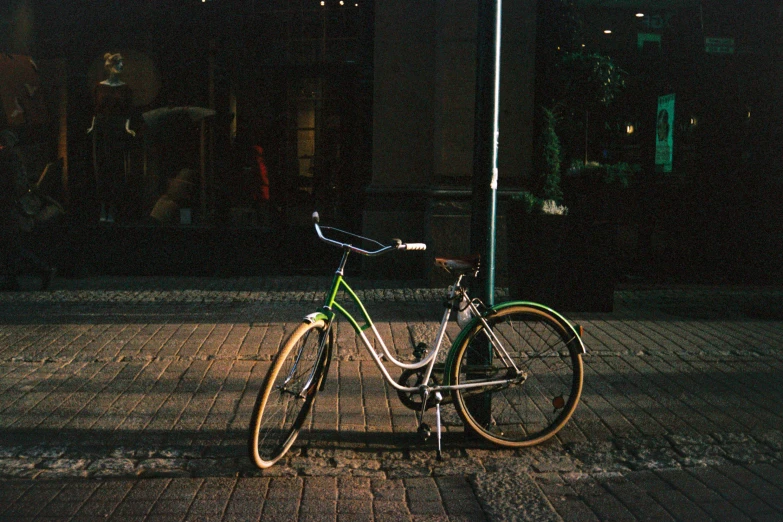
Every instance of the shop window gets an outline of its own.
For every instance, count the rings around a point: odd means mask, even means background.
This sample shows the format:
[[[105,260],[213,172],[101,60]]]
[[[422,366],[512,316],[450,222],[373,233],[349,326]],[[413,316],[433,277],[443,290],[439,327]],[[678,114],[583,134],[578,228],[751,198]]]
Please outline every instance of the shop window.
[[[297,155],[299,167],[298,174],[300,177],[313,178],[312,164],[315,153],[315,100],[310,99],[308,100],[298,100],[297,105]]]
[[[294,148],[297,167],[295,173],[294,188],[297,192],[313,195],[315,190],[318,150],[318,127],[320,118],[319,109],[322,103],[322,79],[303,79],[298,82],[297,88],[293,89],[291,102],[294,115],[293,121],[295,125],[293,133],[295,137]]]

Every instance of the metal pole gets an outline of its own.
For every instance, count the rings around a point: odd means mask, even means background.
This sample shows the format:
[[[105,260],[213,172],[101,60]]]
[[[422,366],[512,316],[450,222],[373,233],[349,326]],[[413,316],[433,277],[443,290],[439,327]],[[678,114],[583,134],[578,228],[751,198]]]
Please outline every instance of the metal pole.
[[[481,253],[482,265],[474,291],[489,306],[494,305],[495,277],[496,198],[498,179],[497,159],[498,153],[498,127],[501,0],[478,0],[477,49],[477,74],[476,78],[473,179],[472,185],[473,191],[471,215],[471,251]],[[486,392],[467,399],[467,406],[481,424],[491,423],[492,393]],[[478,367],[485,367],[492,362],[492,350],[484,336],[480,336],[473,341],[468,357],[470,362]]]
[[[500,74],[501,15],[502,0],[479,0],[478,7],[476,99],[475,112],[473,183],[473,192],[471,222],[471,250],[482,253],[482,269],[479,276],[481,297],[488,306],[494,305],[496,257],[496,220],[497,208],[499,109]]]

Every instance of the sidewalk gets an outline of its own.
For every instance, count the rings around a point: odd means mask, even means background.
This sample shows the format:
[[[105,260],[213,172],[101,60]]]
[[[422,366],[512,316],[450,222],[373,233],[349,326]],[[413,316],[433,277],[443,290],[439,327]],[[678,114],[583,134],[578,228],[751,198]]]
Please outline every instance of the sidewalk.
[[[504,450],[465,437],[453,406],[444,407],[444,461],[435,461],[435,441],[418,442],[413,412],[402,406],[345,324],[338,326],[338,348],[325,390],[318,396],[311,426],[281,463],[261,473],[246,459],[246,430],[255,397],[271,357],[302,316],[318,307],[327,277],[278,278],[97,278],[57,281],[52,292],[0,293],[0,520],[471,520],[783,520],[783,294],[782,287],[629,287],[616,292],[613,314],[568,314],[585,328],[585,389],[575,416],[554,441],[526,450]],[[353,286],[365,301],[383,337],[401,353],[409,352],[412,343],[432,338],[440,316],[441,291],[360,280]]]

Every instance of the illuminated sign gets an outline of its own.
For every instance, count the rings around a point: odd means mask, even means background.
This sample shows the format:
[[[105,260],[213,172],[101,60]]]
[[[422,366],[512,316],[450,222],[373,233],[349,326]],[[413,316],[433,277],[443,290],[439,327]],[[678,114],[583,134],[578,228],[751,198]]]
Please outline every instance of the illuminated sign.
[[[674,94],[658,97],[656,133],[656,146],[655,161],[656,167],[660,166],[663,172],[672,172],[673,146],[673,132],[674,120],[675,98]]]

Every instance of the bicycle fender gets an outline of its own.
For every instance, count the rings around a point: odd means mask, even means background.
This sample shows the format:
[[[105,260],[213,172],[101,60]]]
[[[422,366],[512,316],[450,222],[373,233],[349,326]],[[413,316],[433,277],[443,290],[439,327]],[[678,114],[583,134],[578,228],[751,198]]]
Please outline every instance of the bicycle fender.
[[[453,342],[447,354],[447,356],[444,362],[444,385],[447,386],[451,385],[451,369],[457,348],[463,341],[464,339],[470,332],[478,321],[478,318],[474,317],[470,321],[465,327],[463,327]]]
[[[511,301],[499,304],[491,308],[491,310],[485,315],[490,315],[492,312],[501,310],[510,306],[522,305],[548,312],[560,320],[567,330],[574,334],[575,337],[579,342],[582,355],[586,354],[586,348],[581,338],[581,328],[574,325],[558,312],[546,306],[539,303],[524,301]]]
[[[306,315],[303,319],[306,323],[312,324],[322,319],[325,323],[328,323],[330,319],[328,315],[323,312],[319,311]]]

